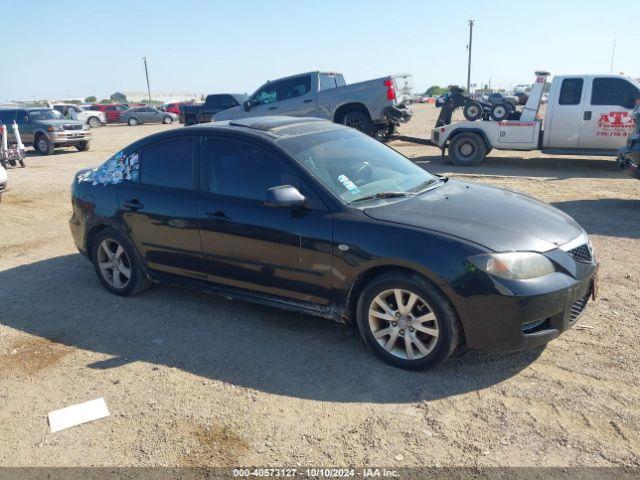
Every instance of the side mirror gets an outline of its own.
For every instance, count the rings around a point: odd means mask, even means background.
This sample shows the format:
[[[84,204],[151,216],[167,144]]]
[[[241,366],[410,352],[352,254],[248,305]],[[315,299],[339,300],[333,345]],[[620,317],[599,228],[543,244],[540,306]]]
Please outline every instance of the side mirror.
[[[304,206],[306,198],[301,194],[297,188],[289,185],[285,185],[283,186],[279,186],[268,189],[266,194],[265,205],[271,207],[281,207],[298,208]]]
[[[252,105],[250,100],[247,100],[243,102],[243,106],[245,111],[250,111]]]

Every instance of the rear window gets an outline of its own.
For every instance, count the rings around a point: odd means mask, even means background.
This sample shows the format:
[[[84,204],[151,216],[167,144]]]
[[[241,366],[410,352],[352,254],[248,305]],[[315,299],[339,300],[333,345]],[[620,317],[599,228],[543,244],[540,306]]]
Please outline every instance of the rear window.
[[[569,79],[564,79],[561,87],[559,99],[559,105],[577,105],[581,103],[581,98],[583,86],[583,79],[579,78],[573,78]]]
[[[238,104],[234,98],[230,95],[217,95],[213,96],[207,97],[206,102],[206,106],[216,108],[231,108],[237,106]]]
[[[147,148],[142,152],[141,167],[141,184],[184,189],[193,189],[193,183],[194,138],[189,137],[170,140],[153,145]]]
[[[308,93],[311,89],[311,78],[309,74],[304,76],[298,77],[282,81],[278,101],[283,100],[290,99],[302,96]]]
[[[640,93],[636,87],[626,80],[619,78],[596,78],[593,82],[591,101],[591,105],[597,105],[620,106],[624,108],[633,108],[637,99],[640,98]]]

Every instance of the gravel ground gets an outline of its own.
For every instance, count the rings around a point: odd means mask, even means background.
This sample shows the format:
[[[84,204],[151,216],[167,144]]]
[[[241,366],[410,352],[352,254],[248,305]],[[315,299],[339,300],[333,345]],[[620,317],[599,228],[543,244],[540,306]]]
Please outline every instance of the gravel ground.
[[[9,170],[10,189],[0,203],[0,456],[1,466],[151,466],[299,465],[308,466],[384,465],[389,466],[640,466],[640,352],[637,333],[640,268],[640,182],[625,177],[610,159],[546,156],[536,152],[494,152],[481,166],[461,169],[444,162],[438,149],[395,140],[391,145],[431,171],[529,193],[573,215],[591,234],[601,266],[600,298],[589,307],[576,327],[542,350],[510,355],[467,354],[454,358],[435,371],[416,373],[387,367],[368,352],[350,328],[317,319],[159,285],[134,298],[117,298],[101,288],[91,265],[76,253],[68,229],[70,184],[77,169],[98,164],[120,148],[149,133],[178,126],[109,126],[96,129],[90,152],[63,150],[50,157],[28,156],[28,168]],[[52,434],[45,419],[49,411],[103,396],[112,414],[107,418]],[[427,136],[438,112],[430,106],[416,106],[415,118],[401,130],[404,135]]]

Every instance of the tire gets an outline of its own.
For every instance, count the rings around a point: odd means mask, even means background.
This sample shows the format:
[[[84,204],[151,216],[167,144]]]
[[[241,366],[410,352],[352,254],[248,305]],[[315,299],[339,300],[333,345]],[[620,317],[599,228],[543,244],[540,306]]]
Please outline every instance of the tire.
[[[162,123],[165,124],[171,124],[173,122],[173,118],[169,116],[165,116]]]
[[[465,104],[463,108],[463,114],[465,118],[469,121],[474,121],[478,120],[482,117],[483,113],[483,108],[479,103],[474,101],[470,101]]]
[[[88,151],[89,149],[89,143],[88,141],[84,141],[82,142],[81,142],[76,145],[75,146],[78,151]]]
[[[358,130],[368,135],[373,135],[373,125],[368,115],[361,111],[355,110],[346,113],[342,119],[342,123],[347,126]]]
[[[92,128],[96,128],[101,126],[101,123],[99,118],[93,116],[89,118],[87,122],[90,127]]]
[[[453,138],[450,143],[448,149],[448,157],[453,164],[460,166],[471,166],[476,165],[482,161],[486,155],[487,148],[483,139],[477,133],[460,133]]]
[[[130,118],[129,118],[127,123],[128,123],[129,126],[135,126],[139,124],[139,122],[136,117],[132,117]]]
[[[111,228],[107,228],[99,232],[93,242],[91,257],[99,280],[108,291],[118,296],[132,296],[146,289],[150,284],[140,263],[139,258],[131,242],[117,231]],[[116,267],[106,267],[106,265],[119,265]]]
[[[511,109],[506,103],[499,103],[501,104],[496,104],[491,107],[490,114],[490,118],[498,122],[503,121],[507,119]]]
[[[54,153],[55,145],[43,134],[41,133],[37,135],[34,144],[35,150],[42,155],[49,155]]]
[[[461,340],[461,327],[456,313],[449,301],[433,284],[419,275],[393,272],[381,275],[373,279],[362,292],[358,301],[357,321],[359,332],[369,348],[385,362],[396,367],[412,370],[423,370],[437,366],[452,354]],[[396,292],[401,292],[402,305],[399,309]],[[407,308],[414,298],[414,303],[411,309]],[[388,314],[384,312],[383,302],[387,307]]]
[[[19,161],[21,168],[25,168],[26,166],[25,160],[24,158],[20,158]]]
[[[194,117],[192,116],[188,116],[185,120],[185,126],[189,126],[198,123]]]

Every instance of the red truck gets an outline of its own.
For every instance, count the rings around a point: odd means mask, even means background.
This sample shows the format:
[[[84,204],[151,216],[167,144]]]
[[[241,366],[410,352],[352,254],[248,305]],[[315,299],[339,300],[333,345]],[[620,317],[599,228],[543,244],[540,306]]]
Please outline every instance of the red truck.
[[[88,108],[95,110],[100,111],[105,113],[107,121],[107,123],[119,123],[121,114],[129,108],[125,105],[119,104],[95,104]]]

